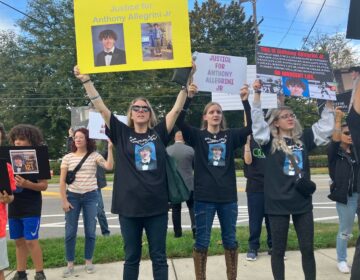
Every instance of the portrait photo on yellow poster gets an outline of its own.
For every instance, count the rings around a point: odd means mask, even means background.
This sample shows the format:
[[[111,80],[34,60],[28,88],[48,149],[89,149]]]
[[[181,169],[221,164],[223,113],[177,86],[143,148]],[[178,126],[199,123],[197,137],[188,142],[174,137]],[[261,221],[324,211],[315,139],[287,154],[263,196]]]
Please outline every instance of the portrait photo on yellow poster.
[[[76,38],[77,60],[82,73],[95,73],[142,70],[191,67],[191,53],[188,10],[188,0],[180,0],[165,1],[159,0],[88,0],[74,0],[74,11]]]

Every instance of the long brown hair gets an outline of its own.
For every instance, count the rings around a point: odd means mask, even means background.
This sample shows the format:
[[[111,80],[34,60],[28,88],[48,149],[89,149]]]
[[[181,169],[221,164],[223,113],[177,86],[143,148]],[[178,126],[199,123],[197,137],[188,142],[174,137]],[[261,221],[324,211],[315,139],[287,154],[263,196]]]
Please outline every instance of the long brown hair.
[[[76,152],[77,150],[77,148],[75,144],[75,136],[77,132],[82,132],[80,133],[84,134],[86,142],[87,152],[90,153],[96,150],[96,144],[95,140],[89,138],[89,130],[85,128],[80,128],[76,130],[75,131],[73,135],[74,138],[71,146],[71,150],[72,152]]]
[[[220,130],[225,130],[227,128],[226,123],[225,117],[223,113],[222,108],[220,104],[216,102],[208,102],[204,108],[202,116],[204,116],[206,115],[208,111],[211,106],[215,105],[219,107],[222,113],[222,116],[220,124]],[[202,118],[201,129],[207,129],[208,125],[208,122]]]

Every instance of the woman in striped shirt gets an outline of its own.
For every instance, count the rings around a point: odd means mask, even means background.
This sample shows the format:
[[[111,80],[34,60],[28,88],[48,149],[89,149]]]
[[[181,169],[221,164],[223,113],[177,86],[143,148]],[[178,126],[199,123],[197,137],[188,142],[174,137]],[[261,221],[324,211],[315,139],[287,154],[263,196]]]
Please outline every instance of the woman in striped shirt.
[[[98,196],[97,190],[96,169],[97,165],[107,170],[111,170],[113,167],[112,143],[108,141],[108,157],[106,161],[99,153],[95,152],[96,146],[95,141],[89,138],[89,131],[83,127],[74,132],[74,140],[71,148],[72,152],[64,156],[61,163],[60,186],[60,192],[62,203],[62,207],[65,213],[65,242],[67,266],[63,273],[64,278],[70,277],[74,272],[74,268],[75,248],[77,235],[78,221],[81,209],[83,214],[85,237],[85,269],[87,273],[95,273],[94,266],[92,263],[92,259],[95,246],[96,234],[96,223]],[[74,170],[82,159],[86,154],[89,154],[88,158],[84,161],[81,167],[76,174],[75,180],[66,186],[66,175],[69,170]]]

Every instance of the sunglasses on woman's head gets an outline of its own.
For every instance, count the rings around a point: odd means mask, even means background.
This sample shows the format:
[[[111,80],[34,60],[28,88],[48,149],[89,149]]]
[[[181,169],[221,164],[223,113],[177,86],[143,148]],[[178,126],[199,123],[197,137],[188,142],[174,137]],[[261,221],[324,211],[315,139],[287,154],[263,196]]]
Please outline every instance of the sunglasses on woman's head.
[[[343,131],[343,134],[347,136],[351,135],[350,134],[350,131]]]
[[[144,112],[150,112],[150,108],[148,106],[144,106],[134,105],[130,107],[132,108],[131,109],[136,112],[139,112],[141,110]]]

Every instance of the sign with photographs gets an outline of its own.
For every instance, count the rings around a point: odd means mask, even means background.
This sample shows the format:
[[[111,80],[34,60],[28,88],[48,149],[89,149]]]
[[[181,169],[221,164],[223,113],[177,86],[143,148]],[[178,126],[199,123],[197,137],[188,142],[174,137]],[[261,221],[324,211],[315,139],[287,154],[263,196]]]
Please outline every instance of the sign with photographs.
[[[257,76],[263,81],[264,87],[264,92],[273,93],[282,93],[287,96],[298,97],[312,98],[330,100],[336,100],[336,86],[330,65],[329,58],[327,54],[286,49],[262,46],[258,46],[256,55],[257,59]]]
[[[14,146],[10,146],[8,147],[0,147],[0,158],[11,164],[15,175],[19,175],[27,179],[32,179],[36,180],[41,179],[51,179],[49,161],[48,150],[47,146],[32,147]]]
[[[11,163],[14,171],[14,174],[38,174],[39,172],[38,162],[37,159],[36,150],[32,149],[28,149],[30,150],[9,150]]]
[[[240,89],[246,81],[247,58],[224,55],[201,53],[196,53],[196,71],[193,78],[195,83],[198,87],[199,91],[234,94],[239,94]]]
[[[348,114],[349,110],[350,103],[352,92],[351,90],[336,95],[336,101],[334,101],[334,107],[336,108],[340,108],[341,111]],[[324,100],[318,100],[317,102],[319,114],[321,115],[322,110],[323,111],[326,101]]]
[[[188,9],[188,1],[184,0],[171,1],[155,0],[125,0],[121,1],[103,0],[87,1],[89,0],[74,0],[74,8],[77,55],[78,63],[82,73],[92,73],[139,70],[187,67],[191,67],[191,54]]]
[[[244,110],[243,105],[241,101],[239,92],[235,94],[222,93],[212,92],[212,101],[219,103],[224,111]],[[265,109],[277,108],[277,95],[261,94],[261,100],[262,108]],[[256,79],[256,65],[247,65],[247,77],[246,82],[251,88],[253,83]],[[253,90],[250,90],[249,101],[251,105],[254,98]]]

